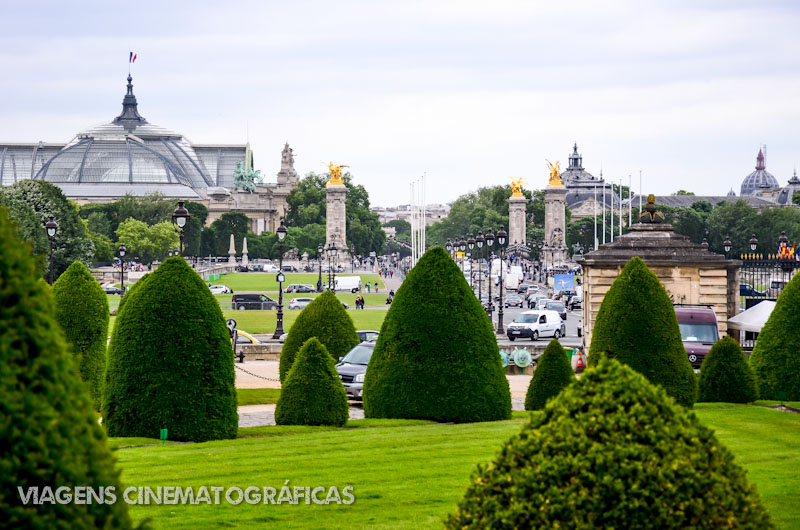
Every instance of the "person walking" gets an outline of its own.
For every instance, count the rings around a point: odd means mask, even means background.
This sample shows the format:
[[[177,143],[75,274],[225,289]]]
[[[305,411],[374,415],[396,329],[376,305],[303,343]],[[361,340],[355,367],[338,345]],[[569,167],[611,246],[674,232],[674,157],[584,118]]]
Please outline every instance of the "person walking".
[[[378,292],[379,294],[379,283],[380,282],[376,281],[374,286],[377,294]]]
[[[372,283],[368,282],[367,281],[366,288],[369,294],[371,291],[371,284]]]

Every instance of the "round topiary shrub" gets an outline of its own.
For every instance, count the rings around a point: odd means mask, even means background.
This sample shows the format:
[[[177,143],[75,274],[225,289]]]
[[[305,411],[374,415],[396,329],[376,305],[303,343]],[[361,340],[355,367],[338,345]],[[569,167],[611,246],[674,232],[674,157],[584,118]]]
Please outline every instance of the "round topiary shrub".
[[[353,323],[343,306],[332,291],[325,291],[303,308],[289,331],[281,351],[279,366],[279,374],[281,382],[285,381],[288,374],[302,345],[311,337],[316,337],[325,347],[334,360],[345,355],[360,342]]]
[[[800,275],[795,275],[785,287],[778,298],[770,317],[759,334],[750,358],[750,365],[756,376],[761,399],[773,400],[782,399],[792,401],[800,401],[800,366],[797,359],[800,343],[798,332],[800,328]]]
[[[199,276],[179,257],[167,259],[140,285],[125,295],[125,304],[117,317],[109,351],[102,411],[106,428],[110,436],[156,437],[162,428],[168,429],[168,439],[194,441],[235,438],[238,430],[238,420],[232,347],[228,331],[218,303]]]
[[[592,333],[588,363],[590,367],[606,357],[613,358],[628,365],[654,383],[661,385],[669,395],[685,407],[691,407],[696,399],[696,382],[693,370],[684,347],[674,308],[663,285],[639,257],[634,257],[627,263],[606,294],[596,317]]]
[[[95,410],[99,410],[106,357],[106,346],[108,334],[109,312],[108,298],[100,285],[82,262],[74,262],[54,283],[53,290],[55,301],[55,316],[76,356],[82,380],[88,385]]]
[[[772,524],[754,488],[747,481],[746,472],[735,463],[733,456],[695,416],[668,396],[663,388],[651,384],[641,375],[615,360],[603,358],[539,412],[533,413],[531,421],[506,443],[488,466],[479,465],[463,498],[445,524],[447,528],[639,528],[652,529],[713,528],[771,528]]]
[[[348,421],[349,409],[345,390],[338,376],[333,359],[323,344],[313,336],[302,346],[282,387],[280,396],[275,409],[275,420],[278,425],[329,425],[342,426]]]
[[[385,318],[366,373],[364,387],[364,409],[366,417],[424,419],[437,421],[468,422],[500,420],[510,418],[511,404],[509,386],[501,362],[498,345],[489,319],[455,263],[442,247],[434,247],[425,253],[408,275],[398,290]]]
[[[528,388],[525,401],[525,410],[537,410],[543,408],[548,400],[557,395],[565,388],[575,381],[575,375],[563,347],[557,339],[553,339],[545,349],[538,361]]]
[[[698,402],[714,402],[747,403],[757,400],[759,395],[756,378],[738,342],[729,336],[725,336],[714,344],[704,359],[700,370],[698,396]]]
[[[106,445],[105,436],[94,412],[87,387],[80,379],[75,360],[68,353],[62,330],[53,318],[52,309],[54,302],[49,286],[40,280],[41,272],[31,255],[31,247],[16,237],[16,228],[9,222],[5,208],[0,208],[0,347],[0,472],[0,525],[9,528],[131,528],[131,523],[125,502],[88,504],[45,502],[35,505],[28,488],[38,488],[39,498],[49,494],[51,499],[59,487],[89,486],[99,493],[101,488],[114,488],[117,496],[123,491],[113,457]],[[29,501],[24,504],[18,487]]]

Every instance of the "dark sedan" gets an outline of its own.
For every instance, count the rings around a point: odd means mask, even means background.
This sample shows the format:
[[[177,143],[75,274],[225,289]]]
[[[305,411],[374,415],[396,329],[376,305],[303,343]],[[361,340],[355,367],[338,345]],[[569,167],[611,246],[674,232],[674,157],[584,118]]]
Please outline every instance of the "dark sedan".
[[[119,288],[112,286],[103,287],[106,294],[111,295],[121,295],[123,294],[123,290]]]
[[[765,296],[766,292],[755,289],[751,284],[747,283],[740,283],[740,296],[751,296],[749,297]]]
[[[517,295],[511,294],[505,297],[505,307],[512,307],[512,306],[516,307],[523,308],[523,298]]]
[[[558,312],[562,320],[567,320],[567,314],[566,309],[564,305],[561,301],[548,301],[546,304],[545,309],[554,311]]]
[[[573,296],[569,301],[567,305],[569,309],[569,310],[573,311],[578,308],[582,308],[582,297],[580,296]]]

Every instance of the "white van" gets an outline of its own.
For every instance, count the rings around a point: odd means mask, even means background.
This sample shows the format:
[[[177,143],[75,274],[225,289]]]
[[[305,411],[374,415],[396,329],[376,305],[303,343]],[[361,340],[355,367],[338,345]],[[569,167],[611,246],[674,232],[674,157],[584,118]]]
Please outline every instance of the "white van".
[[[359,291],[359,285],[361,284],[361,280],[360,276],[337,276],[335,280],[335,291],[338,292],[350,291],[351,293],[355,293]]]
[[[533,310],[520,313],[513,322],[506,327],[506,332],[508,339],[512,341],[518,338],[529,338],[536,341],[539,337],[552,337],[557,339],[565,335],[566,331],[566,327],[558,312],[551,310]]]
[[[521,276],[516,273],[511,272],[505,275],[505,281],[504,285],[505,289],[509,291],[509,292],[517,290],[521,282]]]

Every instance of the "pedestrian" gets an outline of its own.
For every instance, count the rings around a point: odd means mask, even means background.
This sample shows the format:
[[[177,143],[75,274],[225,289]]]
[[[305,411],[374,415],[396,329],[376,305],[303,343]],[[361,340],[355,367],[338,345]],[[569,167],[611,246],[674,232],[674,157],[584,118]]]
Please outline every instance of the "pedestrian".
[[[355,299],[355,309],[358,310],[359,308],[360,303],[359,298],[360,298],[358,295]]]
[[[379,283],[380,282],[376,281],[374,286],[377,294],[378,292],[379,294]]]
[[[393,278],[394,269],[393,269],[391,270],[390,271],[390,278]]]
[[[395,294],[394,290],[392,290],[394,289],[390,290],[389,296],[392,298],[394,298]]]
[[[362,289],[362,282],[359,278],[358,286],[358,290],[361,291]]]
[[[371,291],[371,283],[369,282],[367,282],[366,287],[369,294]]]

